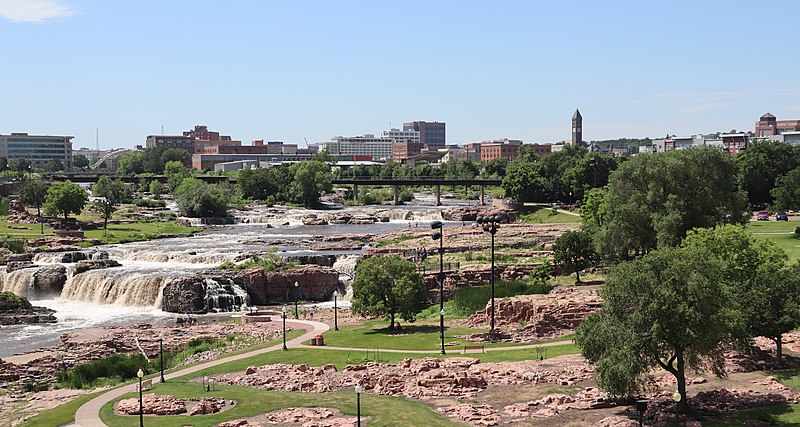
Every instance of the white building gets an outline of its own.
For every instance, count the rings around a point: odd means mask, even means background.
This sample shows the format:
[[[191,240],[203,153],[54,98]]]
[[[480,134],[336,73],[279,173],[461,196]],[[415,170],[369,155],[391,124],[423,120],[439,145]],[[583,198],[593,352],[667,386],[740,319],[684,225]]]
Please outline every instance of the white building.
[[[6,135],[0,133],[0,156],[6,157],[9,161],[23,158],[27,159],[34,168],[39,168],[51,161],[57,160],[61,162],[64,168],[68,169],[73,167],[73,163],[72,136],[30,135],[26,133],[13,133]]]
[[[393,129],[387,131],[387,130],[382,131],[381,138],[392,138],[396,142],[420,143],[420,132],[412,130],[401,130],[393,128]]]
[[[331,138],[331,142],[319,142],[319,151],[327,150],[329,154],[340,156],[370,156],[375,160],[386,160],[391,159],[392,153],[392,147],[395,139],[387,137],[376,137],[372,134],[366,134],[362,136],[346,137],[339,136]]]

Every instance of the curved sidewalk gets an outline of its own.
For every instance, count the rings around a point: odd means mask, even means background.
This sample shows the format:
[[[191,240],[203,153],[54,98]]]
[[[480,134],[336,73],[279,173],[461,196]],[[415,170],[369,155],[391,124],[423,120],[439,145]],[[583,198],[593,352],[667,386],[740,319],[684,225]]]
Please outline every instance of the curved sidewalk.
[[[86,427],[107,427],[100,418],[100,409],[106,404],[127,393],[136,392],[138,384],[134,383],[107,391],[87,402],[78,409],[75,415],[75,426]],[[221,364],[282,349],[282,343],[273,346],[207,362],[177,371],[165,374],[165,379],[172,379],[206,369]],[[297,348],[302,347],[301,343],[329,330],[331,328],[326,324],[321,322],[301,320],[287,320],[287,324],[293,324],[311,328],[306,333],[287,342],[287,347]]]
[[[377,350],[381,352],[394,353],[427,354],[440,354],[440,349],[434,350],[412,350],[394,349],[372,348],[362,348],[338,347],[326,345],[322,347],[312,346],[305,344],[300,344],[298,348],[323,349],[346,351],[354,351]],[[575,343],[573,340],[564,340],[535,344],[528,344],[515,346],[495,347],[485,347],[485,352],[490,352],[510,350],[519,350],[539,348],[550,347]],[[456,347],[444,347],[448,354],[462,354],[454,351],[458,351]],[[468,353],[464,355],[474,355],[477,353]]]

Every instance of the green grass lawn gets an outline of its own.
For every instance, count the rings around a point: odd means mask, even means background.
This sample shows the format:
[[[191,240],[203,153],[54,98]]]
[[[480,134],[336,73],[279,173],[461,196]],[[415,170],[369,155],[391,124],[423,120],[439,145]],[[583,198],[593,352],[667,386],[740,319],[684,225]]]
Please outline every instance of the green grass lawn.
[[[714,419],[703,420],[703,426],[717,427],[736,426],[743,426],[747,420],[758,420],[766,422],[773,426],[796,426],[800,425],[800,405],[794,404],[792,405],[783,405],[740,411],[725,417]]]
[[[120,243],[153,239],[162,234],[190,234],[195,232],[202,231],[202,227],[191,227],[183,226],[175,222],[136,222],[138,223],[120,224],[109,224],[108,229],[89,230],[85,232],[85,237],[93,239],[97,239],[104,243]]]
[[[10,224],[6,220],[0,221],[0,235],[8,235],[12,237],[21,237],[29,239],[34,238],[41,237],[42,235],[40,231],[40,224]],[[52,228],[45,225],[44,230],[44,235],[48,235],[52,234]],[[25,229],[16,229],[8,228],[8,225],[12,225],[18,227],[25,227]]]
[[[800,239],[794,237],[794,231],[796,227],[800,226],[800,222],[791,221],[783,222],[774,221],[764,222],[757,222],[753,221],[747,225],[747,229],[757,237],[766,239],[771,241],[786,252],[789,257],[794,260],[800,259]],[[767,233],[781,233],[779,234],[765,234]]]
[[[582,220],[580,216],[566,214],[561,212],[552,213],[554,211],[550,208],[539,206],[523,206],[520,211],[518,217],[521,221],[532,224],[547,223],[562,223],[579,224]]]
[[[441,345],[438,320],[438,309],[435,323],[429,321],[410,323],[400,321],[402,326],[402,333],[393,335],[388,330],[388,321],[383,320],[367,321],[359,325],[341,326],[339,331],[330,330],[324,334],[326,345],[337,347],[364,348],[366,349],[379,348],[403,350],[438,350]],[[445,343],[458,342],[462,344],[473,344],[464,339],[455,337],[458,335],[467,335],[480,332],[488,332],[488,328],[449,327],[445,325]],[[488,347],[497,346],[508,346],[523,345],[516,343],[494,343],[485,345]]]
[[[144,416],[145,425],[157,425],[161,427],[179,427],[189,425],[199,427],[211,426],[219,422],[232,419],[252,416],[288,407],[325,407],[338,408],[343,414],[356,415],[356,397],[354,391],[344,390],[328,393],[300,393],[269,391],[254,388],[234,386],[217,386],[216,391],[204,392],[199,384],[182,381],[170,381],[164,384],[155,383],[152,393],[167,394],[183,398],[203,396],[223,397],[227,400],[233,400],[237,403],[234,408],[217,414],[196,416]],[[369,426],[458,426],[422,403],[398,397],[384,396],[368,393],[361,393],[361,414],[365,417],[370,417]],[[101,408],[101,419],[111,427],[138,426],[139,422],[138,416],[117,416],[113,414],[113,401]],[[133,392],[120,399],[136,397]]]

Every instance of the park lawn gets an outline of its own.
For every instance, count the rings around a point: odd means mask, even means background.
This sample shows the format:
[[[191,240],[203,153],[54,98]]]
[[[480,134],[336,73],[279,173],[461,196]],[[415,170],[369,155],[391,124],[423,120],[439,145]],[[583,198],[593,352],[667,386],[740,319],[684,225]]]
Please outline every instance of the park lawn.
[[[93,398],[108,390],[103,390],[97,392],[85,395],[52,409],[43,412],[29,419],[20,426],[21,427],[59,426],[74,422],[75,418],[75,414],[79,407]]]
[[[782,405],[739,411],[727,416],[716,419],[707,419],[703,420],[703,426],[717,427],[734,426],[743,426],[747,420],[758,420],[766,422],[771,426],[795,426],[800,425],[800,405],[796,404],[790,405]]]
[[[776,221],[773,220],[769,221],[751,221],[745,226],[749,231],[755,234],[764,233],[793,233],[796,227],[800,226],[800,222],[790,221]]]
[[[163,234],[171,234],[188,235],[202,230],[202,227],[194,227],[184,226],[172,221],[167,222],[140,222],[121,224],[108,224],[108,231],[101,228],[96,230],[87,230],[85,233],[85,238],[101,240],[101,244],[120,243],[148,240],[154,239]]]
[[[747,228],[754,236],[772,241],[780,248],[786,252],[790,259],[795,260],[800,259],[800,239],[794,237],[794,231],[800,222],[790,221],[783,222],[775,221],[767,222],[752,222],[748,223]]]
[[[330,330],[324,334],[326,345],[334,347],[362,348],[369,349],[377,348],[403,350],[436,350],[440,348],[441,342],[439,333],[438,308],[435,323],[431,321],[409,323],[400,321],[402,325],[402,333],[392,335],[388,329],[388,321],[384,320],[366,321],[358,325],[340,326],[339,331]],[[445,343],[458,342],[462,345],[474,344],[462,338],[457,338],[456,335],[467,335],[480,332],[489,332],[486,328],[453,327],[445,325]],[[524,345],[520,343],[487,343],[485,347]]]
[[[218,385],[213,392],[203,392],[201,384],[173,380],[164,384],[154,383],[152,393],[167,394],[182,398],[209,396],[218,397],[236,401],[234,408],[217,414],[192,416],[157,416],[157,424],[161,427],[179,427],[189,425],[199,427],[211,426],[222,421],[253,416],[283,408],[296,407],[325,407],[338,408],[343,414],[356,415],[356,398],[353,390],[341,390],[329,393],[306,393],[267,391],[256,388]],[[361,393],[361,413],[363,417],[370,417],[369,426],[458,426],[422,403],[398,397],[376,395],[371,393]],[[111,427],[138,426],[139,416],[118,416],[113,414],[113,405],[116,401],[105,404],[101,411],[101,419]],[[156,417],[145,415],[144,423],[150,425],[156,421]],[[117,400],[136,397],[136,393],[130,393]]]
[[[578,225],[582,222],[582,218],[580,216],[572,215],[557,211],[555,214],[551,208],[540,206],[528,206],[526,205],[521,208],[518,215],[518,219],[524,222],[532,224],[548,223],[549,224],[558,224],[565,223]]]
[[[7,235],[11,237],[21,237],[29,239],[41,237],[42,235],[40,231],[40,224],[10,224],[14,226],[26,227],[26,229],[16,229],[8,228],[9,223],[4,220],[0,220],[0,235]],[[45,224],[44,231],[44,235],[52,235],[52,228],[46,225]]]

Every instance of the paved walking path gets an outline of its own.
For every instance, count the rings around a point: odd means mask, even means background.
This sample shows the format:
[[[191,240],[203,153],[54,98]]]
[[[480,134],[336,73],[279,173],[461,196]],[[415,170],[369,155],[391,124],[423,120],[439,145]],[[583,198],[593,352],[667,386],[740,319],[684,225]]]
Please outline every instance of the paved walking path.
[[[109,402],[127,393],[136,392],[138,384],[131,384],[110,390],[94,398],[83,405],[76,412],[74,425],[82,427],[103,427],[107,425],[100,419],[99,413],[102,407]],[[282,349],[282,343],[273,346],[207,362],[177,371],[165,374],[165,379],[172,379],[207,369],[214,366],[241,359]],[[287,347],[300,347],[302,342],[307,340],[330,329],[327,324],[315,321],[297,320],[286,320],[290,326],[298,326],[309,331],[297,338],[287,341]],[[153,380],[158,382],[158,376],[154,376]]]
[[[330,326],[321,322],[295,319],[286,321],[291,326],[298,326],[308,331],[304,334],[287,342],[287,347],[294,348],[304,348],[355,351],[377,350],[381,352],[423,354],[439,354],[440,350],[367,349],[363,348],[333,347],[328,346],[322,347],[316,347],[302,344],[312,338],[329,330]],[[104,405],[125,394],[136,392],[138,383],[132,384],[112,389],[98,396],[87,402],[78,409],[75,415],[75,426],[84,427],[107,427],[100,418],[100,410]],[[207,369],[211,367],[237,360],[282,349],[282,343],[273,346],[211,361],[166,374],[164,379],[172,379]],[[509,350],[516,350],[555,346],[573,343],[572,339],[545,343],[502,347],[485,347],[486,352]],[[453,354],[458,354],[458,349],[452,347],[448,350]],[[158,376],[147,377],[158,382]]]

